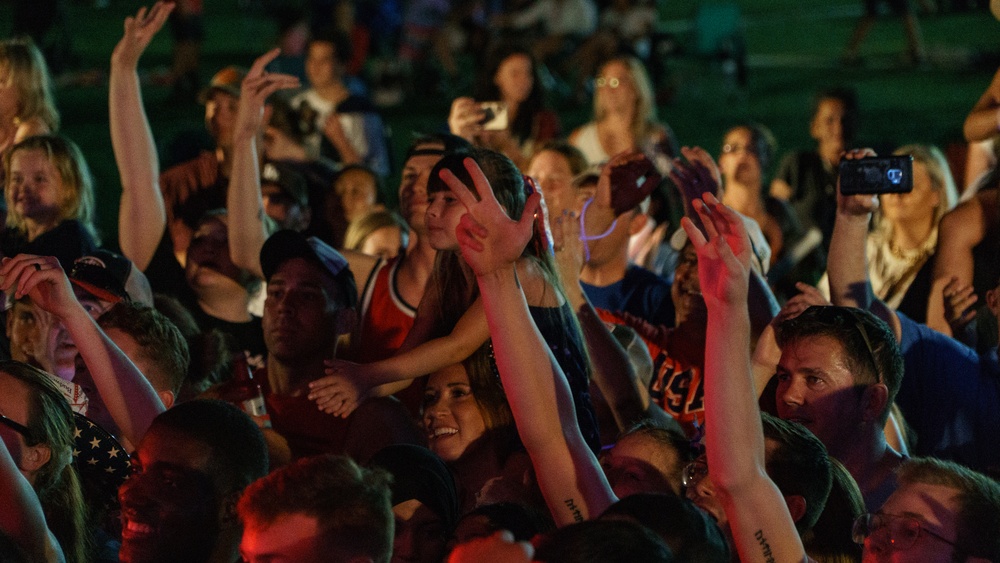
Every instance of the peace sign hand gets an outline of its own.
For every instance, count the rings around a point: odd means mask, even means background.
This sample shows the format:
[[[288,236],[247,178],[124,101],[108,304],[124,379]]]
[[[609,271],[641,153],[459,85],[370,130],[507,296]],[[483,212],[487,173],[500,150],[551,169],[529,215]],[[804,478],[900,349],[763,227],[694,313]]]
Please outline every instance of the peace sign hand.
[[[533,233],[533,222],[540,205],[540,194],[534,193],[529,196],[519,221],[510,218],[497,200],[489,182],[476,162],[470,158],[464,158],[463,163],[473,180],[474,188],[481,199],[477,199],[467,186],[448,169],[440,171],[440,177],[466,208],[467,212],[461,219],[456,233],[464,259],[478,277],[512,266],[521,255]]]

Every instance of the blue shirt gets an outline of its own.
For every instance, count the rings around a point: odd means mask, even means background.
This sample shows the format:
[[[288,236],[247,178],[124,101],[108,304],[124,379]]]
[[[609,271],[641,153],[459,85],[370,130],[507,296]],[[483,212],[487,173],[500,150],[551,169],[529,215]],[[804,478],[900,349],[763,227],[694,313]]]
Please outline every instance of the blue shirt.
[[[581,282],[582,287],[588,299],[595,308],[614,313],[625,312],[640,318],[655,326],[673,327],[675,323],[675,315],[671,295],[671,286],[666,280],[643,268],[635,265],[629,265],[622,280],[603,287],[594,286]]]
[[[904,360],[904,375],[896,401],[910,426],[917,434],[916,455],[949,459],[981,471],[1000,466],[1000,369],[996,350],[981,355],[957,341],[897,312],[901,325],[901,349]]]

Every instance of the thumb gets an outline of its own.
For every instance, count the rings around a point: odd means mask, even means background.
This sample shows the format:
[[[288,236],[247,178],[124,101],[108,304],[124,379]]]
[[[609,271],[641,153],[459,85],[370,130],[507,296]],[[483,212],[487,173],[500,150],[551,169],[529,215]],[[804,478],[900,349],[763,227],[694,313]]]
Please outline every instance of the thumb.
[[[536,214],[541,212],[541,195],[537,192],[531,194],[526,201],[524,209],[518,223],[521,228],[525,228],[525,226],[529,226],[535,219]]]

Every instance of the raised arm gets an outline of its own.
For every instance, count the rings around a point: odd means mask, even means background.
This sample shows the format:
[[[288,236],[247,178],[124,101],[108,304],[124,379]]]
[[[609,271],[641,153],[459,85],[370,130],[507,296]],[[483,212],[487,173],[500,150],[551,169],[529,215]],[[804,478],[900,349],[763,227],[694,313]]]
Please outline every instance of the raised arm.
[[[264,212],[260,184],[260,155],[257,144],[262,126],[265,102],[268,96],[281,89],[292,88],[299,86],[299,80],[293,76],[265,71],[265,67],[280,54],[280,49],[274,49],[256,59],[241,85],[240,99],[234,132],[231,176],[227,197],[227,206],[229,221],[228,237],[231,261],[237,266],[263,278],[259,257],[263,244],[271,230],[270,220]]]
[[[658,409],[649,396],[636,373],[628,354],[600,318],[586,296],[579,281],[579,276],[583,262],[579,223],[576,213],[567,210],[552,222],[552,228],[556,260],[566,296],[575,313],[584,336],[592,367],[592,377],[614,417],[619,432],[623,431],[646,417],[648,408]]]
[[[964,123],[963,132],[966,139],[969,143],[986,140],[1000,134],[1000,70],[998,70],[987,89],[971,110]]]
[[[720,204],[714,196],[706,194],[704,203],[696,202],[695,206],[708,238],[686,217],[681,223],[697,251],[699,277],[708,313],[704,384],[706,423],[706,451],[712,479],[729,521],[734,544],[742,562],[762,562],[801,563],[805,558],[804,550],[782,495],[765,471],[765,444],[750,366],[750,346],[751,324],[747,305],[751,254],[750,243],[741,219],[736,212]]]
[[[11,259],[5,258],[0,269],[0,290],[14,290],[17,298],[28,295],[37,306],[59,318],[63,323],[92,376],[100,396],[125,439],[132,444],[138,444],[155,417],[166,409],[147,379],[123,352],[109,339],[75,297],[69,281],[56,258],[21,254]]]
[[[109,86],[109,117],[112,145],[122,184],[122,192],[119,211],[119,244],[123,253],[142,271],[148,266],[164,233],[166,222],[165,206],[159,187],[159,164],[156,148],[143,105],[137,69],[138,61],[155,34],[160,30],[174,7],[173,3],[158,2],[149,10],[141,7],[134,17],[127,17],[124,23],[124,34],[112,53]]]
[[[568,383],[533,321],[517,278],[515,263],[531,236],[533,217],[539,207],[540,195],[532,194],[519,221],[510,219],[497,202],[486,178],[471,159],[465,161],[482,201],[477,201],[467,187],[447,170],[441,176],[469,211],[461,220],[458,235],[463,256],[477,276],[498,369],[521,439],[532,461],[541,490],[555,522],[560,526],[582,521],[598,514],[616,500],[596,459],[584,440],[578,425]]]
[[[708,152],[700,147],[684,147],[680,150],[687,162],[675,158],[670,174],[670,178],[680,193],[684,206],[685,214],[699,229],[701,219],[694,209],[694,202],[699,200],[707,194],[717,197],[720,191],[721,175],[717,165]],[[765,279],[755,270],[750,271],[748,310],[750,315],[752,336],[757,339],[766,329],[768,325],[779,310],[779,305]]]
[[[898,339],[900,338],[900,324],[895,312],[875,297],[870,284],[866,253],[866,241],[872,214],[878,207],[878,198],[871,195],[842,196],[839,191],[838,181],[837,212],[827,263],[831,300],[834,305],[859,308],[869,310],[888,324]],[[869,148],[848,152],[843,158],[850,159],[876,155]]]
[[[0,506],[0,529],[28,556],[28,560],[34,562],[64,562],[65,558],[58,542],[48,528],[44,514],[37,496],[30,483],[21,473],[4,442],[0,439],[0,498],[4,499]]]

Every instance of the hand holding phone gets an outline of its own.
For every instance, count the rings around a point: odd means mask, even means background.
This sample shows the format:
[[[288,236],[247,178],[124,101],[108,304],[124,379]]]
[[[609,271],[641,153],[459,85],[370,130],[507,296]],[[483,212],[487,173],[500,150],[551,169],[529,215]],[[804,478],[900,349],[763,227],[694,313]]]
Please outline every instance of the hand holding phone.
[[[868,157],[853,159],[843,159],[839,166],[840,192],[844,195],[898,193],[907,193],[913,190],[912,166],[913,158],[909,155],[882,157]]]
[[[484,116],[479,120],[483,130],[492,131],[504,130],[508,128],[508,109],[505,103],[497,101],[492,101],[488,102],[480,102],[479,107]]]

